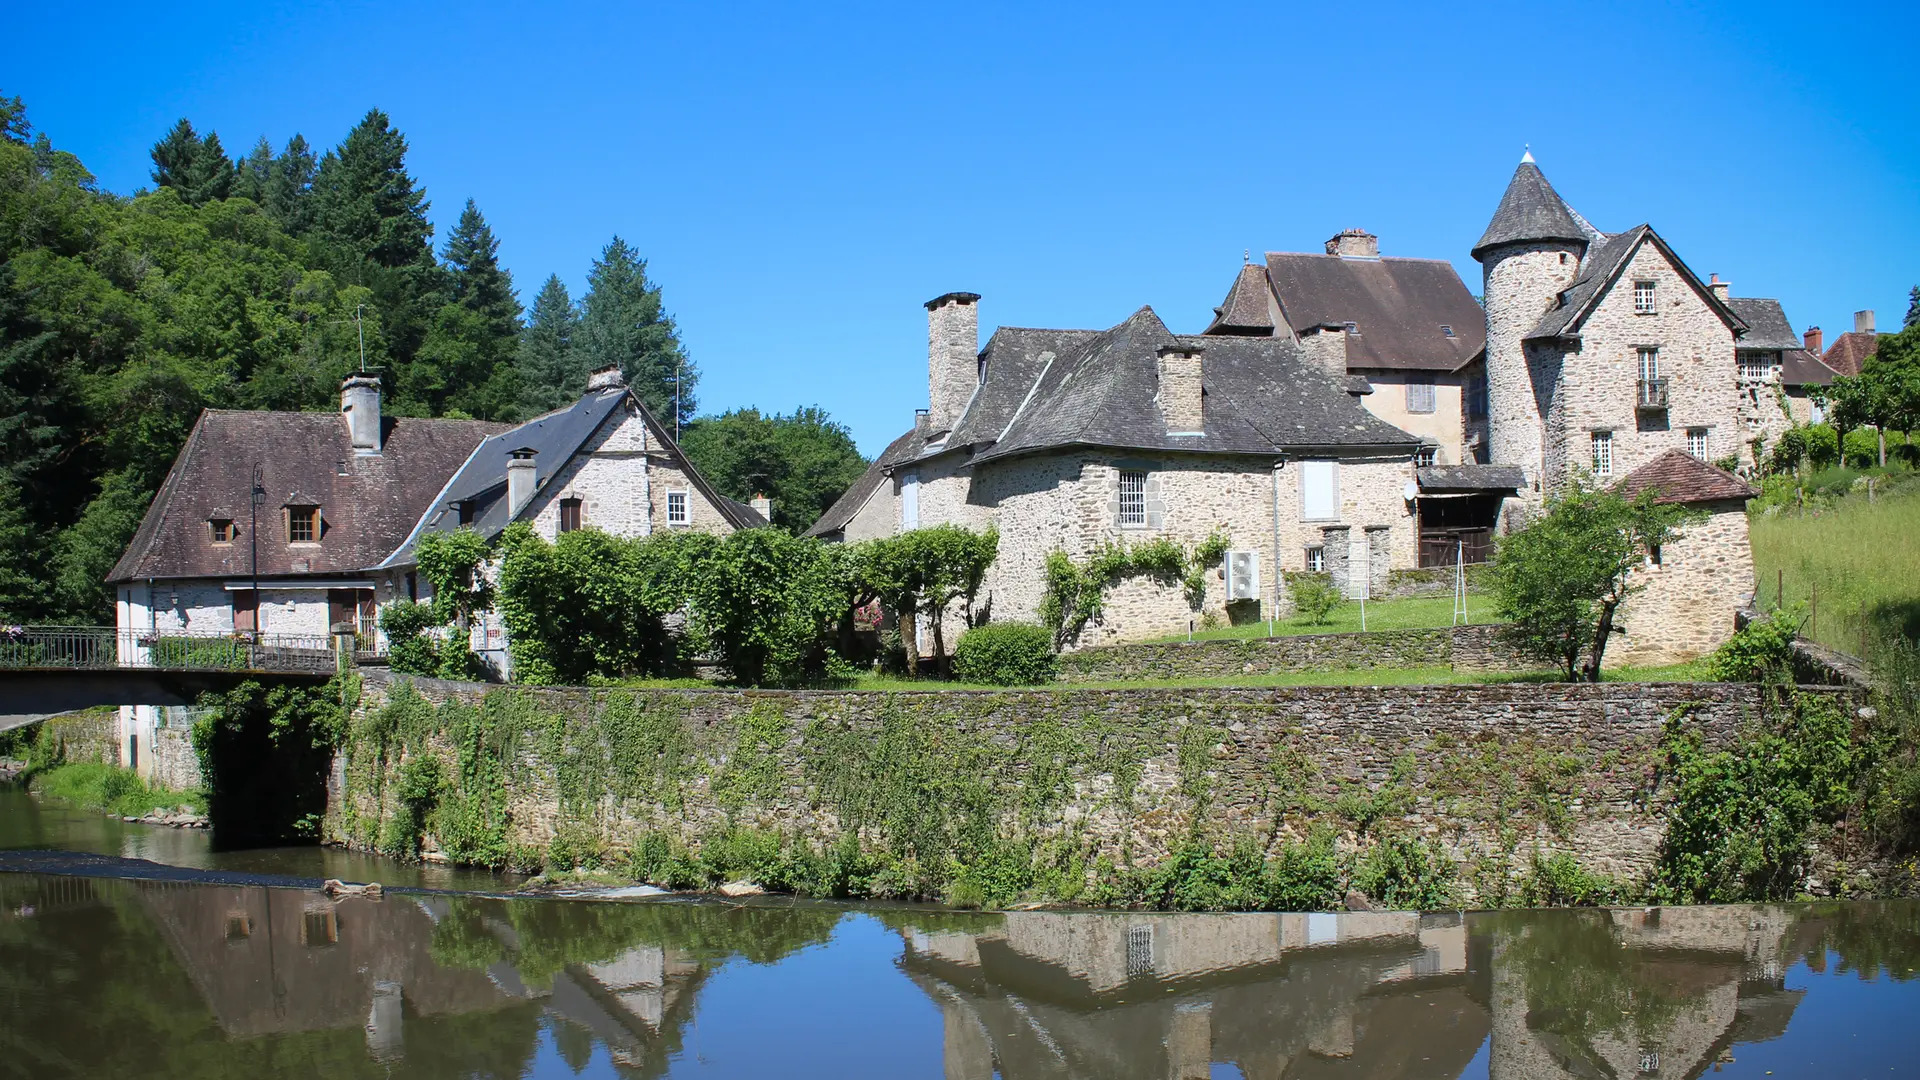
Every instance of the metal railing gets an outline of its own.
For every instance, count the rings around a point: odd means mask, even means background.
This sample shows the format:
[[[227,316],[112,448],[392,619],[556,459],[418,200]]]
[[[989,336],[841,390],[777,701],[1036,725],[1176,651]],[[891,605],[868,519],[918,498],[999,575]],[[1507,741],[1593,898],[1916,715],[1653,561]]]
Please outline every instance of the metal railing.
[[[82,626],[0,626],[0,668],[231,670],[326,672],[335,671],[341,662],[331,635],[260,634],[177,630],[140,630]]]
[[[1637,381],[1637,408],[1641,410],[1663,410],[1668,408],[1669,395],[1668,388],[1668,379],[1664,377],[1641,379]]]

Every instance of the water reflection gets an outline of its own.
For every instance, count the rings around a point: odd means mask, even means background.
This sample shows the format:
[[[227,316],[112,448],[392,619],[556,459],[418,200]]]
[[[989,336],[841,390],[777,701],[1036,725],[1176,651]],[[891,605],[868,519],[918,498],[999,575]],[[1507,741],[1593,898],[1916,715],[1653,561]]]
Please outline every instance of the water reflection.
[[[1919,1004],[1920,906],[1909,903],[1451,915],[1372,914],[1175,916],[1037,912],[973,915],[802,904],[596,903],[435,896],[340,900],[298,890],[0,875],[0,1071],[31,1075],[512,1077],[579,1072],[627,1077],[752,1074],[731,1045],[691,1047],[704,1007],[709,1031],[745,1028],[766,1045],[791,1048],[783,1075],[833,1075],[855,1047],[899,1064],[893,1073],[963,1080],[1047,1078],[1553,1078],[1696,1077],[1713,1068],[1755,1074],[1748,1047],[1845,1040],[1877,1076],[1908,1067],[1913,1039],[1898,1023],[1861,1033],[1824,1032],[1801,1019],[1811,995],[1859,992],[1897,1012]]]

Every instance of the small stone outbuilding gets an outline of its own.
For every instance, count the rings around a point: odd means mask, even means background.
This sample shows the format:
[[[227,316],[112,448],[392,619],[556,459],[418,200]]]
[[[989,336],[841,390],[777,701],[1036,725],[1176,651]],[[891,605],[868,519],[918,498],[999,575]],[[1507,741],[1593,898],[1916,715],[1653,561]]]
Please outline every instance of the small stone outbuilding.
[[[1686,529],[1680,540],[1649,553],[1646,564],[1629,579],[1637,590],[1622,608],[1618,618],[1619,637],[1606,649],[1605,666],[1653,666],[1686,662],[1711,652],[1734,634],[1735,612],[1749,605],[1756,587],[1745,503],[1759,493],[1747,481],[1678,450],[1668,450],[1626,476],[1615,489],[1630,499],[1650,490],[1657,492],[1657,503],[1686,505],[1704,512],[1707,519]]]

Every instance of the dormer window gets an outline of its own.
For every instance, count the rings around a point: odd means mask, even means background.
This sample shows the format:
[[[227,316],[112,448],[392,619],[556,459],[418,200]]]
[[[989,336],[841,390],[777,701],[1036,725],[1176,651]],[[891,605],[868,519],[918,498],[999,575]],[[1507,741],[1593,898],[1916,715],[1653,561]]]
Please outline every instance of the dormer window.
[[[221,545],[231,544],[237,535],[237,531],[232,520],[228,518],[212,518],[209,522],[213,544]]]
[[[1633,283],[1634,310],[1635,314],[1652,314],[1656,312],[1655,285],[1653,281],[1640,280]]]
[[[1345,321],[1344,326],[1345,332],[1351,335],[1358,335],[1359,331],[1356,321]]]
[[[458,525],[463,527],[472,525],[476,517],[476,505],[474,499],[458,500],[454,505]]]
[[[1456,337],[1455,332],[1451,326],[1447,324],[1440,324],[1440,330],[1445,337],[1450,338]]]
[[[286,508],[288,531],[288,542],[294,544],[305,544],[318,543],[322,528],[320,507],[311,505],[291,505]]]

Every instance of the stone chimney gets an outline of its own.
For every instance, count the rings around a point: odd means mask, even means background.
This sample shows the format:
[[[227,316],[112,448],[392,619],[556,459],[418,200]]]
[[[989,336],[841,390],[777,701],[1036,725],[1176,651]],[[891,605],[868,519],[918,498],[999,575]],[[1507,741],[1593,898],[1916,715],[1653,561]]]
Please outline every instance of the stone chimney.
[[[932,432],[951,431],[980,382],[977,294],[954,291],[927,302],[929,337],[928,367],[930,396],[929,425]]]
[[[1348,373],[1347,364],[1347,341],[1348,333],[1343,326],[1320,326],[1306,329],[1300,336],[1304,358],[1310,366],[1325,372],[1343,386]]]
[[[341,411],[346,420],[352,447],[356,455],[379,455],[382,448],[382,435],[380,378],[376,375],[364,372],[348,376],[341,384]]]
[[[914,431],[923,437],[930,431],[929,413],[928,409],[915,408],[914,413]]]
[[[1379,258],[1378,237],[1357,227],[1343,230],[1325,242],[1326,254],[1344,257],[1363,258]]]
[[[511,451],[506,469],[509,522],[514,519],[531,503],[537,487],[536,451],[526,446]]]
[[[1804,331],[1803,336],[1804,348],[1816,358],[1823,356],[1823,347],[1824,341],[1822,328],[1816,326],[1811,326]]]
[[[771,521],[773,505],[771,499],[764,494],[755,494],[749,504],[762,518]]]
[[[1203,390],[1203,351],[1198,346],[1172,345],[1158,350],[1158,388],[1157,399],[1168,435],[1204,433]]]
[[[1730,283],[1719,279],[1717,274],[1711,274],[1710,278],[1709,287],[1717,299],[1724,304],[1728,302],[1730,294]]]
[[[1873,310],[1869,309],[1854,312],[1854,332],[1859,333],[1871,334],[1875,332],[1875,314]]]
[[[609,365],[590,373],[587,385],[587,392],[593,392],[623,388],[627,385],[617,365]]]

